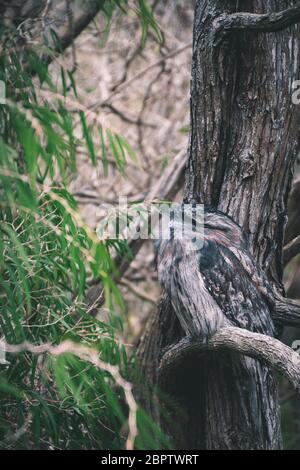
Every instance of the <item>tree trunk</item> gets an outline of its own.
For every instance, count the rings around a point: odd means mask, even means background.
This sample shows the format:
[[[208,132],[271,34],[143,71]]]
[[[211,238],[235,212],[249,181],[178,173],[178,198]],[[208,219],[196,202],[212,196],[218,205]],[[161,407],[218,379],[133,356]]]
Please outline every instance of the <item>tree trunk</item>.
[[[186,173],[185,202],[204,203],[229,215],[250,235],[250,247],[255,257],[267,274],[273,285],[282,290],[282,247],[286,220],[287,200],[291,183],[293,167],[299,148],[299,106],[292,105],[292,82],[299,79],[299,45],[300,33],[299,26],[292,26],[277,32],[234,31],[219,40],[212,34],[216,25],[215,19],[221,15],[237,12],[270,13],[287,9],[291,3],[286,0],[238,0],[197,0],[195,14],[191,96],[191,131],[188,163]],[[166,348],[184,336],[168,298],[165,294],[157,315],[152,319],[140,344],[139,355],[143,372],[153,384],[160,386],[170,397],[167,407],[145,398],[146,405],[154,418],[160,422],[171,437],[175,447],[201,449],[277,449],[281,447],[280,419],[277,384],[272,371],[266,366],[253,359],[242,357],[235,353],[209,353],[206,357],[191,355],[167,379],[159,376],[159,363]],[[176,406],[170,405],[171,399]]]

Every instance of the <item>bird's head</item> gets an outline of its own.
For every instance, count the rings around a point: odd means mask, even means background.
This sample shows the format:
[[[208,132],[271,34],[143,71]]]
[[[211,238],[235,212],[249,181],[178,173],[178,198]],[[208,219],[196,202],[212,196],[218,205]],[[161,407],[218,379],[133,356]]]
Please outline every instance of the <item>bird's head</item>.
[[[229,216],[219,211],[215,211],[205,208],[204,215],[204,239],[210,241],[214,241],[225,244],[228,246],[232,245],[245,246],[248,240],[247,236],[239,225]]]

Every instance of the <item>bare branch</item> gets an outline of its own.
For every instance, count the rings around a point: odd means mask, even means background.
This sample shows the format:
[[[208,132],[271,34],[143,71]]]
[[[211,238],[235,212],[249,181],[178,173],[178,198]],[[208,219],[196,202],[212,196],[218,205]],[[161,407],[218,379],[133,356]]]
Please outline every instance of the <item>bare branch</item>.
[[[168,60],[173,58],[177,55],[192,47],[192,43],[188,43],[173,51],[169,54],[152,63],[145,68],[141,70],[135,75],[124,82],[120,83],[119,85],[115,87],[112,93],[103,101],[99,102],[95,102],[91,107],[91,109],[95,109],[99,107],[99,106],[103,106],[112,101],[113,98],[130,85],[135,81],[140,78],[154,68],[159,66]]]
[[[163,356],[160,363],[159,374],[161,384],[166,383],[167,378],[182,362],[188,355],[202,353],[210,351],[234,351],[253,358],[263,361],[281,373],[292,383],[296,390],[300,393],[300,355],[278,340],[271,337],[234,327],[227,327],[222,329],[214,335],[205,343],[186,337],[178,343],[170,348]]]
[[[25,8],[26,6],[15,5],[9,4],[10,11],[12,10],[11,14],[20,35],[25,39],[32,34],[37,34],[39,38],[34,38],[34,43],[40,43],[42,36],[46,38],[48,42],[54,46],[54,51],[58,54],[62,53],[67,48],[68,48],[103,8],[105,0],[95,0],[76,2],[63,2],[59,0],[46,1],[42,2],[37,0],[27,3],[32,3],[31,7]],[[60,44],[53,44],[53,40],[51,32],[53,30],[57,34]],[[54,54],[46,54],[43,59],[49,64],[54,58]],[[9,6],[4,6],[4,13]],[[33,45],[29,41],[29,48]],[[32,31],[36,29],[36,32]]]
[[[248,12],[239,12],[231,14],[223,14],[216,18],[214,22],[214,31],[215,45],[219,43],[228,34],[234,32],[246,31],[261,32],[273,32],[280,31],[288,27],[300,22],[300,1],[295,6],[276,13],[256,14]]]
[[[283,325],[284,326],[291,326],[300,328],[300,304],[296,301],[291,299],[278,296],[275,300],[275,308],[276,312],[273,317],[274,321]]]
[[[291,260],[293,258],[299,254],[300,252],[300,235],[299,235],[285,246],[283,249],[283,259],[284,265],[287,265]]]

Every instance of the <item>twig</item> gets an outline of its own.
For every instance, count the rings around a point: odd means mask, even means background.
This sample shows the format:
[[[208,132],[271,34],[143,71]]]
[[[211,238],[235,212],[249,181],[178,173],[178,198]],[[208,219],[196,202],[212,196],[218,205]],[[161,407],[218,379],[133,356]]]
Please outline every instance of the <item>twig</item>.
[[[120,284],[125,286],[129,288],[132,292],[143,300],[145,300],[151,303],[156,306],[157,304],[157,299],[156,299],[152,296],[132,283],[128,280],[124,278],[122,280],[121,278]]]
[[[169,55],[165,56],[151,64],[126,81],[122,83],[117,87],[115,89],[104,101],[99,102],[95,102],[90,108],[93,110],[97,109],[97,108],[106,104],[109,102],[117,95],[127,87],[140,78],[149,71],[165,62],[165,61],[170,59],[179,54],[187,49],[192,47],[192,43],[188,43],[172,52]]]
[[[125,122],[135,125],[139,125],[153,129],[157,129],[158,125],[144,121],[140,119],[135,119],[127,115],[123,112],[111,104],[108,104],[108,103],[103,105],[104,108],[109,108],[112,113],[116,115]]]
[[[300,327],[300,305],[297,301],[277,295],[275,299],[275,313],[273,316],[274,321],[286,326]]]
[[[299,254],[300,252],[300,235],[299,235],[286,245],[283,249],[283,259],[284,265],[287,265],[291,260],[293,258]]]
[[[160,200],[171,199],[174,197],[182,183],[183,179],[184,170],[186,163],[186,150],[181,150],[174,158],[172,163],[166,170],[161,177],[150,191],[144,201],[144,204],[148,204],[155,200]],[[120,256],[115,257],[114,262],[117,268],[118,274],[114,276],[116,282],[119,280],[129,267],[133,257],[136,256],[143,244],[144,240],[140,239],[128,239],[128,245],[132,254],[132,259],[125,258]],[[87,306],[89,309],[92,303],[96,307],[89,312],[93,315],[97,313],[97,307],[100,307],[104,301],[104,296],[100,295],[102,288],[100,281],[97,279],[93,281],[92,285],[87,294],[86,301]],[[100,303],[95,305],[95,299],[97,298],[102,299]]]

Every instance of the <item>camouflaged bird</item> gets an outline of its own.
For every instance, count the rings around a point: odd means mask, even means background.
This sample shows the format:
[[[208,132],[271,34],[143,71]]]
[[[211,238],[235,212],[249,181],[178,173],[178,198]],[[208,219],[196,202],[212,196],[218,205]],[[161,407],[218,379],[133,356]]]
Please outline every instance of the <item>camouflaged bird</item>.
[[[181,239],[160,240],[157,259],[159,279],[163,287],[169,296],[174,310],[187,336],[198,337],[205,339],[209,337],[223,326],[234,326],[246,329],[253,332],[274,336],[275,330],[272,318],[273,304],[271,287],[264,273],[250,252],[248,238],[239,225],[234,222],[230,217],[218,211],[211,211],[206,209],[204,215],[204,231],[201,249],[195,250],[191,236]]]

